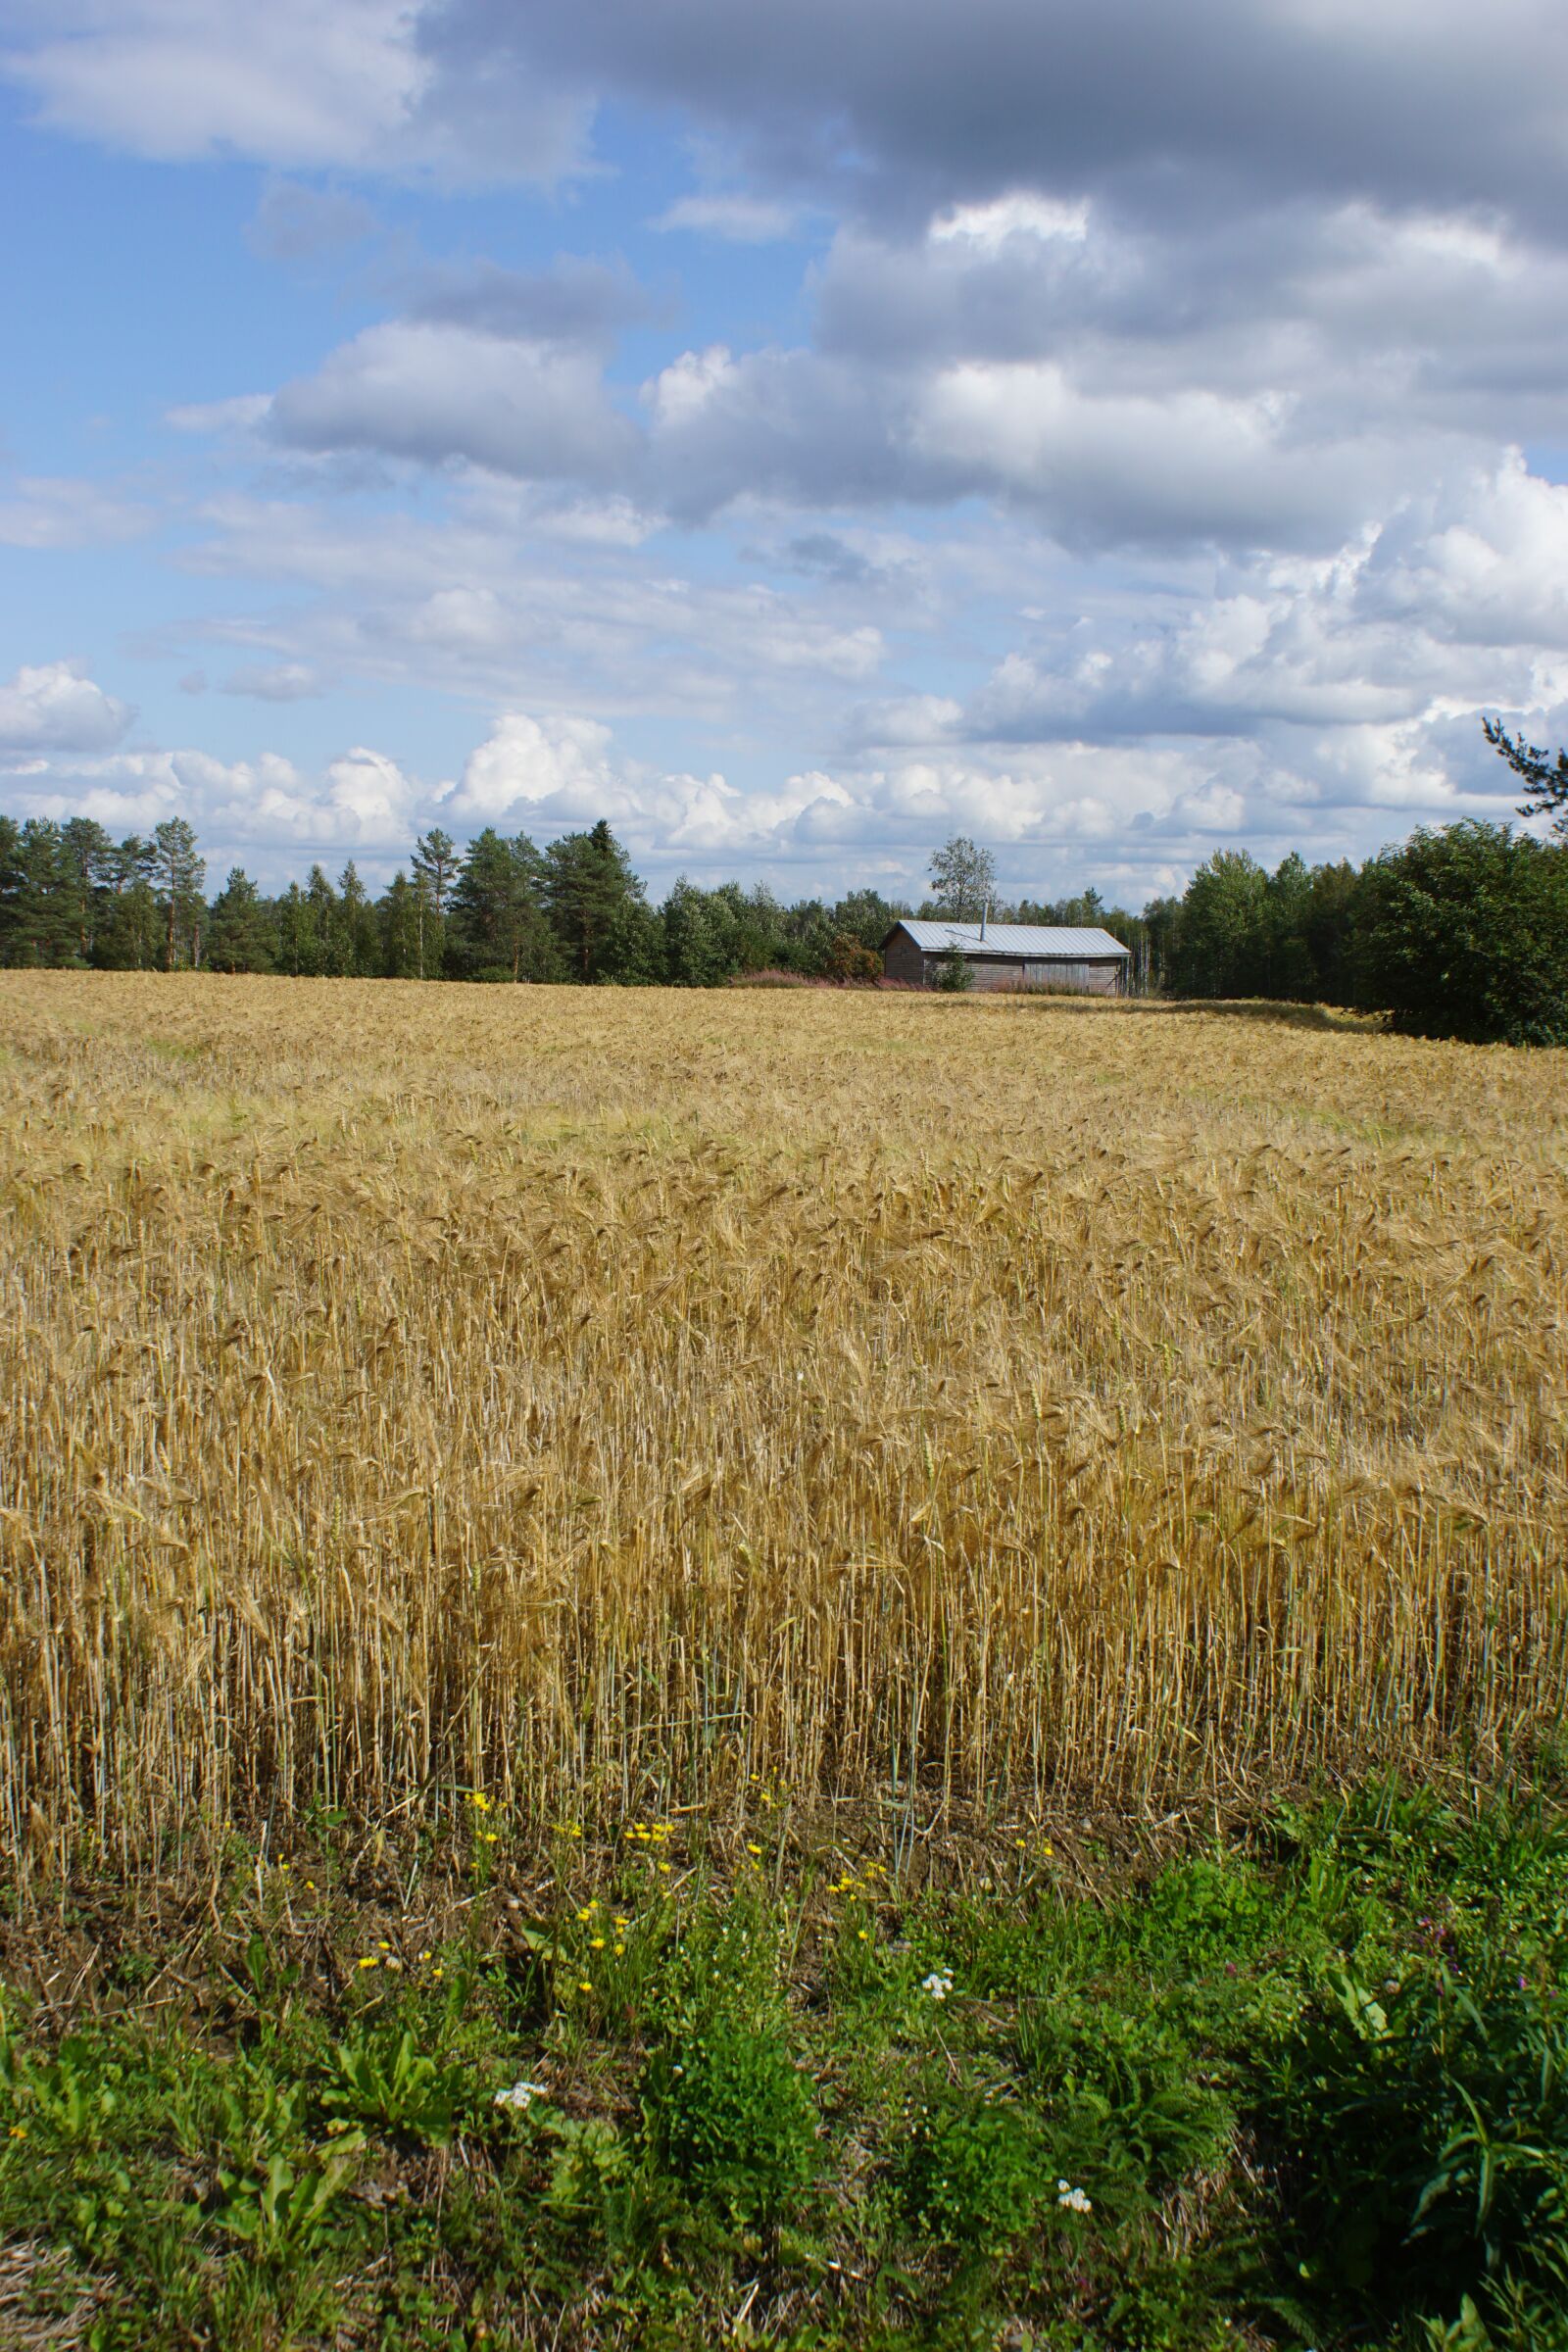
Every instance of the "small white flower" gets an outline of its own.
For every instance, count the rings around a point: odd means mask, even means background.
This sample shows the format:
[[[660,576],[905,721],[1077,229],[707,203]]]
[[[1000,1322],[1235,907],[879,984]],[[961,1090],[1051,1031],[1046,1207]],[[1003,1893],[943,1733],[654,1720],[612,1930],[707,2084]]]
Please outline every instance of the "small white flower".
[[[950,1971],[934,1971],[921,1982],[921,1989],[935,2001],[944,2000],[952,1991],[954,1979]]]
[[[1058,2206],[1081,2215],[1092,2212],[1092,2201],[1082,2187],[1069,2184],[1066,2180],[1058,2180]]]
[[[495,2106],[519,2112],[524,2111],[530,2106],[534,2098],[547,2096],[547,2085],[522,2080],[511,2086],[501,2089],[495,2093],[493,2102]]]

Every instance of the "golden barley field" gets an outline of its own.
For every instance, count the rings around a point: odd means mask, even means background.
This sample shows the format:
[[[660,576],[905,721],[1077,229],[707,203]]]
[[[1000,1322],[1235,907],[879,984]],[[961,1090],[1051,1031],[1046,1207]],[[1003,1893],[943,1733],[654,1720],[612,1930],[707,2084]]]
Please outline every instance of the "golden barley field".
[[[359,1819],[429,1818],[477,1786],[523,1824],[604,1823],[640,1808],[739,1805],[755,1773],[800,1807],[902,1802],[1000,1819],[1060,1804],[1221,1801],[1392,1759],[1494,1758],[1553,1731],[1568,1691],[1568,1057],[1435,1045],[1227,1011],[802,992],[696,994],[12,973],[0,975],[0,1821],[17,1866],[141,1868],[230,1823],[283,1830],[326,1804]]]

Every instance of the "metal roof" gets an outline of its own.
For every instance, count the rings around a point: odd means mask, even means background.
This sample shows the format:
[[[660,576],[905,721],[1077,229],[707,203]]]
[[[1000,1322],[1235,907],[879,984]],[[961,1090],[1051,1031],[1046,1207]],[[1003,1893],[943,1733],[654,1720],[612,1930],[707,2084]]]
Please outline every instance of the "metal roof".
[[[1084,927],[1050,927],[986,922],[983,935],[979,923],[903,918],[888,934],[889,940],[898,929],[906,932],[923,952],[936,954],[955,947],[966,955],[993,954],[1012,956],[1050,958],[1126,956],[1130,951],[1103,929]]]

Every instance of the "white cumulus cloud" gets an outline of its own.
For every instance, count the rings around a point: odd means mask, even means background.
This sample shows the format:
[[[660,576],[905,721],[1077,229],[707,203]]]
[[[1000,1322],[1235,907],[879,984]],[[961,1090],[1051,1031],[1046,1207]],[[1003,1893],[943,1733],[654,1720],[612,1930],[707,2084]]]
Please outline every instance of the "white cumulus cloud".
[[[0,755],[11,756],[44,753],[104,751],[122,740],[135,713],[89,679],[80,665],[68,661],[20,668],[8,684],[0,686]]]

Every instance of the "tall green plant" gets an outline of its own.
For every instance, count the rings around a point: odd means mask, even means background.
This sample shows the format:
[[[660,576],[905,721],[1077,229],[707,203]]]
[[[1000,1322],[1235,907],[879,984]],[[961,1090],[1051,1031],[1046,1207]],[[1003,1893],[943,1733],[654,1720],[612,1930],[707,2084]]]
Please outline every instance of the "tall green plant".
[[[1371,913],[1366,948],[1365,985],[1372,1003],[1392,1012],[1397,1028],[1417,1034],[1518,1045],[1568,1045],[1568,847],[1546,846],[1507,826],[1467,821],[1438,831],[1421,829],[1401,848],[1385,852],[1369,871]]]

